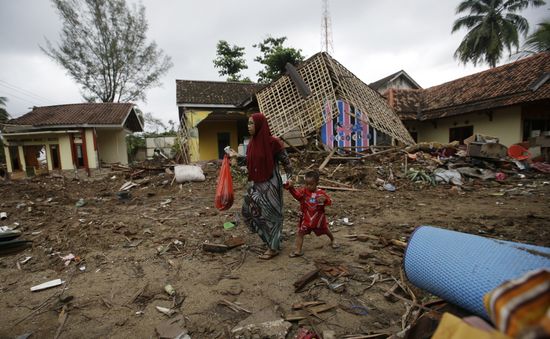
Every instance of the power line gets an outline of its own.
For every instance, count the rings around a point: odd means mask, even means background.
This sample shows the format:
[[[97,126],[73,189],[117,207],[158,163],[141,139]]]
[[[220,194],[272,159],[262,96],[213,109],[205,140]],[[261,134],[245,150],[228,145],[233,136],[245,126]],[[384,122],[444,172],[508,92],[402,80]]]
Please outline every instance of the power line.
[[[50,102],[48,103],[56,104],[52,100],[41,96],[32,92],[19,87],[8,82],[4,80],[0,80],[0,86],[2,86],[18,92],[23,95],[30,97],[34,97],[35,100],[38,99],[41,101]]]
[[[36,102],[32,102],[26,99],[10,93],[8,92],[4,92],[8,94],[4,95],[5,96],[10,98],[14,98],[18,99],[22,101],[24,101],[31,104],[31,105],[36,106]]]

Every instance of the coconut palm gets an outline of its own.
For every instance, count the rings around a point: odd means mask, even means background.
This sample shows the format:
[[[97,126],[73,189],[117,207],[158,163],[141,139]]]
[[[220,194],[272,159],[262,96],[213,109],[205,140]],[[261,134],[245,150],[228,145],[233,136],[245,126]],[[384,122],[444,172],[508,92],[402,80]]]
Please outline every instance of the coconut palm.
[[[543,22],[538,24],[538,29],[528,37],[523,46],[523,50],[527,52],[534,53],[545,51],[550,51],[550,19]]]
[[[502,52],[506,48],[511,55],[513,45],[519,50],[519,34],[526,36],[529,29],[527,19],[515,13],[531,5],[536,7],[545,5],[545,1],[541,0],[463,0],[457,7],[456,13],[469,12],[469,14],[454,21],[452,29],[453,33],[462,28],[468,28],[468,32],[453,55],[464,63],[472,62],[474,65],[485,62],[492,67],[496,66],[502,56]]]
[[[0,123],[3,122],[7,121],[10,117],[5,107],[6,107],[7,98],[5,97],[0,97]]]

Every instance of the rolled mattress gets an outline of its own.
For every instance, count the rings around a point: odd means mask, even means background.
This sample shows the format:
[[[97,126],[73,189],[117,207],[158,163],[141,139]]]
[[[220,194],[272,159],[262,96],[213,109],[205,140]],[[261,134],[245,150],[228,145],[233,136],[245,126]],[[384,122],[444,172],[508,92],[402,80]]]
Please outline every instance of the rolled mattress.
[[[484,318],[489,319],[483,304],[483,296],[490,291],[506,281],[517,278],[530,271],[542,268],[550,268],[550,248],[494,239],[428,226],[421,226],[414,231],[408,243],[403,262],[405,272],[408,279],[412,284]]]

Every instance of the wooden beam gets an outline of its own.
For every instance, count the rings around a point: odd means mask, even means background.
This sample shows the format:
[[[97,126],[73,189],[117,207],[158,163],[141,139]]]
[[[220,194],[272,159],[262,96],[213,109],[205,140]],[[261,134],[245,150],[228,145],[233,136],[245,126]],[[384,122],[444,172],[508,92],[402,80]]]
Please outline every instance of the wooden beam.
[[[332,149],[332,150],[329,154],[324,160],[322,164],[320,165],[319,170],[321,172],[328,163],[334,154],[337,150],[336,146],[335,148]]]

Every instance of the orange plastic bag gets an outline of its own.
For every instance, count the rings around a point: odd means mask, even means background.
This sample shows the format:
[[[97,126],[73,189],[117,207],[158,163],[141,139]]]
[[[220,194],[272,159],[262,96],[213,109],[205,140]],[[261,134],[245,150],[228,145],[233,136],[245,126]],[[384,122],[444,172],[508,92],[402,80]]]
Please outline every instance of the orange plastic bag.
[[[218,180],[215,199],[215,207],[221,211],[229,209],[232,205],[234,200],[234,196],[232,180],[230,166],[229,156],[225,154],[222,164],[219,175]]]

